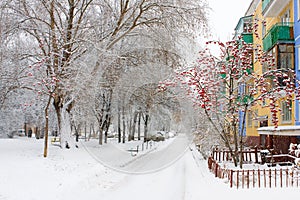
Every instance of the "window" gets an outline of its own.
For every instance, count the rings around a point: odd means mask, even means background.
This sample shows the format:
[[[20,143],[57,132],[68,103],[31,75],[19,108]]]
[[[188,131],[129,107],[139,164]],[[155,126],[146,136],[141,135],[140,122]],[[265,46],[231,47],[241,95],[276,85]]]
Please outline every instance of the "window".
[[[280,53],[279,58],[279,68],[284,69],[293,69],[293,62],[292,64],[293,58],[293,54],[291,53]]]
[[[283,101],[281,104],[281,108],[282,110],[281,112],[282,116],[281,114],[282,118],[282,122],[291,122],[292,115],[291,108],[292,110],[292,106],[291,102],[292,104],[291,100],[290,102]]]
[[[245,94],[245,89],[246,91],[245,87],[246,89],[246,84],[244,83],[239,83],[238,92],[238,96],[246,95]]]
[[[290,10],[287,10],[281,17],[281,22],[284,24],[288,25],[290,21],[290,16],[291,18],[290,14]]]
[[[277,65],[278,69],[294,69],[294,49],[293,45],[285,44],[280,44],[282,45],[278,45],[277,52],[277,57],[276,55],[277,61]],[[280,85],[283,86],[283,78],[278,78]],[[293,74],[290,74],[290,76],[293,76]],[[276,49],[275,47],[274,49]]]
[[[254,126],[257,127],[258,127],[258,123],[259,125],[258,120],[259,120],[258,117],[258,109],[255,109],[253,113],[255,114],[253,114],[254,122]]]

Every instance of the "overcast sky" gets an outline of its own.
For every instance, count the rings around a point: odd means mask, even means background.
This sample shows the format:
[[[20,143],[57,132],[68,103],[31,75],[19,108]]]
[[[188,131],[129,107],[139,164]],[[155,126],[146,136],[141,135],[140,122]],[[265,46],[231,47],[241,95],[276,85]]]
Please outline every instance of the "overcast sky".
[[[234,31],[239,19],[240,18],[244,15],[248,8],[252,0],[207,0],[207,1],[212,9],[210,16],[210,24],[212,27],[212,33],[213,39],[219,39],[224,42],[232,39]]]

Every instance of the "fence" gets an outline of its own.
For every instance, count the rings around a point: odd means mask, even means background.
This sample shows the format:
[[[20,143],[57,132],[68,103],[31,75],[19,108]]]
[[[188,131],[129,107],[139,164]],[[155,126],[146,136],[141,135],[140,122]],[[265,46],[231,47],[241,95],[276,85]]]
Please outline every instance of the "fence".
[[[248,169],[243,170],[239,169],[240,170],[234,169],[225,169],[220,166],[217,161],[210,157],[208,160],[208,166],[210,170],[214,173],[216,177],[223,179],[227,179],[231,187],[241,188],[270,187],[268,188],[277,187],[299,187],[300,181],[300,174],[298,168],[284,168],[276,169],[271,168],[267,169]]]
[[[258,163],[259,161],[259,152],[257,148],[253,149],[249,149],[245,150],[242,151],[243,155],[243,160],[245,163],[254,161],[252,162]],[[213,159],[220,162],[221,161],[227,161],[231,160],[231,154],[229,150],[221,150],[217,148],[215,148],[214,150],[213,148],[212,157]]]

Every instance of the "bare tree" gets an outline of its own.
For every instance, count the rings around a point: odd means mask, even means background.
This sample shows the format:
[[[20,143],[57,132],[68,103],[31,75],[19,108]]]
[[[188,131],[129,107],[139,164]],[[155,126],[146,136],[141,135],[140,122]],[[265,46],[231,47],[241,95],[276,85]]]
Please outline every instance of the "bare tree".
[[[96,0],[71,0],[65,1],[52,0],[48,1],[42,0],[12,0],[5,8],[9,17],[17,19],[11,32],[21,36],[32,47],[22,51],[22,57],[28,62],[26,66],[31,66],[37,63],[42,63],[45,67],[44,75],[53,83],[47,95],[52,101],[55,108],[62,145],[66,142],[71,142],[70,114],[75,105],[77,98],[94,83],[90,81],[99,76],[99,71],[111,67],[115,60],[126,57],[132,45],[137,45],[137,41],[129,39],[141,34],[146,36],[157,43],[164,41],[164,48],[168,48],[167,43],[174,45],[180,37],[192,36],[197,33],[195,30],[204,29],[206,24],[206,2],[185,0],[175,1],[167,1],[146,0],[138,1],[122,0],[117,2],[108,0],[104,1]],[[88,66],[85,64],[88,58]]]

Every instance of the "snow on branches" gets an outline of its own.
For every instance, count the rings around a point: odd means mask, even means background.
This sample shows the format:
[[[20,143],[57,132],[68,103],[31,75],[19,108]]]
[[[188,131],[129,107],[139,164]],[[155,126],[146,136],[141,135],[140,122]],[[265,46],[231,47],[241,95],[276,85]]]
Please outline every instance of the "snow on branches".
[[[195,106],[205,109],[206,113],[215,114],[223,114],[222,118],[238,121],[238,112],[245,109],[249,111],[252,106],[261,105],[268,106],[271,113],[271,120],[275,127],[278,126],[278,118],[281,110],[279,101],[291,102],[294,97],[299,98],[300,91],[296,86],[296,82],[294,72],[292,69],[279,68],[276,64],[276,59],[272,56],[265,53],[260,45],[248,44],[240,37],[237,39],[223,43],[219,41],[210,41],[205,44],[210,45],[218,45],[221,53],[220,57],[213,56],[207,48],[199,52],[199,56],[195,64],[191,66],[176,70],[176,77],[172,80],[168,80],[161,84],[159,88],[164,89],[168,86],[172,86],[176,83],[181,85],[187,91],[187,95],[193,100]],[[263,71],[254,68],[253,63],[259,61],[259,65],[267,69]],[[291,106],[289,102],[287,106]]]
[[[55,96],[55,92],[57,85],[60,81],[54,74],[44,68],[50,69],[49,67],[47,68],[47,59],[43,59],[41,60],[36,62],[31,65],[28,66],[29,70],[27,75],[28,77],[28,83],[26,84],[31,85],[31,90],[35,91],[37,95],[37,97],[41,99],[44,95],[53,97]],[[48,71],[47,75],[44,73]]]

